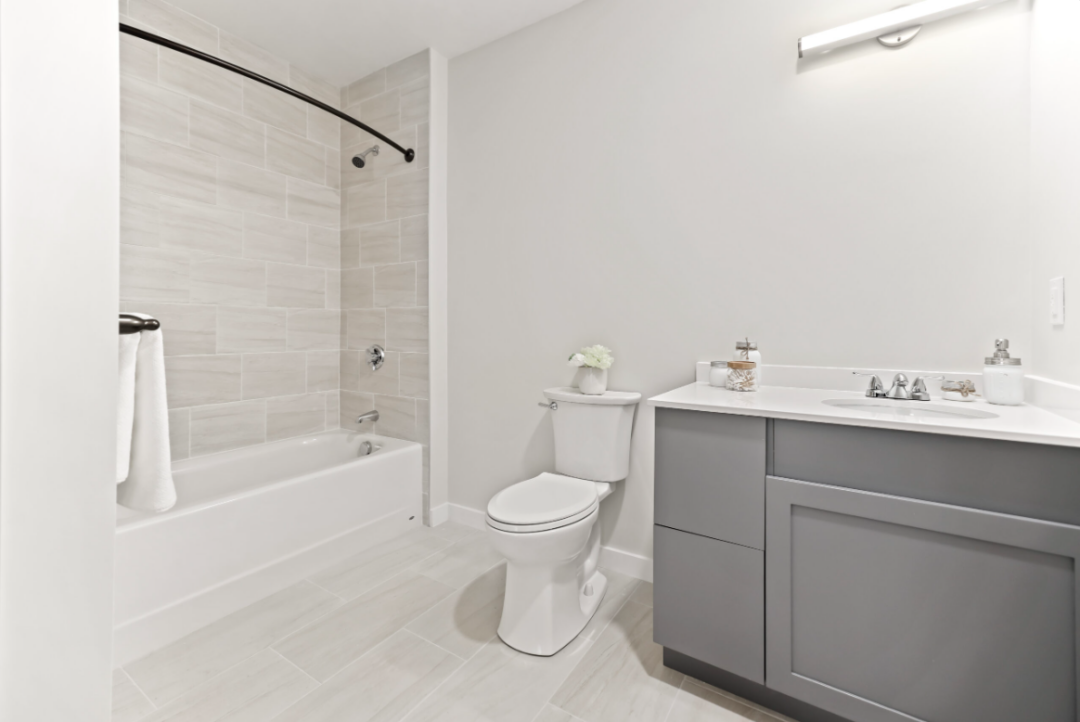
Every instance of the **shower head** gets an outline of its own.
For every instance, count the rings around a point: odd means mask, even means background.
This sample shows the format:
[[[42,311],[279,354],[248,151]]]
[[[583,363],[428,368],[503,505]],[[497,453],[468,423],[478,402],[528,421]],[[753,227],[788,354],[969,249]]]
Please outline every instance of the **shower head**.
[[[366,164],[366,156],[370,155],[377,156],[379,155],[379,146],[376,145],[354,156],[352,160],[353,165],[358,168],[364,168]]]

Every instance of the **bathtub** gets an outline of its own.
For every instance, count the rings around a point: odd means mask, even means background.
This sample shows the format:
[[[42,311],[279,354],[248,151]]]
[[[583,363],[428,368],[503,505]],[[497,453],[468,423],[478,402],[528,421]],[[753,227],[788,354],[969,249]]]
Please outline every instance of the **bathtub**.
[[[137,513],[118,506],[115,551],[115,604],[114,621],[115,664],[125,664],[350,555],[421,524],[422,452],[420,444],[372,435],[339,430],[173,463],[178,502],[172,510],[158,514]],[[365,457],[366,440],[377,450]]]

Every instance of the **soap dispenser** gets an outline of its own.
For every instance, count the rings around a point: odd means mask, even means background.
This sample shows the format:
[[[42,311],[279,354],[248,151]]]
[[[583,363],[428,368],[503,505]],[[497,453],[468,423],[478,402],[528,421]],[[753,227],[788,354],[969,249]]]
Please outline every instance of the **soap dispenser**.
[[[987,401],[993,404],[1014,406],[1023,404],[1024,399],[1024,371],[1019,358],[1012,358],[1008,352],[1009,344],[1008,339],[996,339],[994,355],[986,358],[983,376],[983,394]]]

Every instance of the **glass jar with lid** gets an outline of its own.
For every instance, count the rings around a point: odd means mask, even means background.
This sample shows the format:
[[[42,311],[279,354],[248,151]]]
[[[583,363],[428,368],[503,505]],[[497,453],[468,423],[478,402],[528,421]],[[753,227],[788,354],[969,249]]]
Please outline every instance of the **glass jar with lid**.
[[[726,388],[731,391],[744,392],[756,392],[759,387],[757,362],[749,361],[740,361],[736,360],[727,362]]]

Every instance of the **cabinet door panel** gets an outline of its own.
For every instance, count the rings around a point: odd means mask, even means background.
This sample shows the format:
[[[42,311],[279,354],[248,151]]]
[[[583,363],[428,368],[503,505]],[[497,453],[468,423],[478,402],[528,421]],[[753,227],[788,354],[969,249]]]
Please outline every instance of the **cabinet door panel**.
[[[1077,707],[1077,581],[1075,561],[1080,552],[1080,528],[1023,518],[810,483],[771,478],[767,481],[767,561],[768,687],[860,722],[909,722],[911,718],[957,722],[1013,722],[1021,718],[1046,722],[1075,722]]]
[[[660,525],[758,549],[764,549],[764,479],[766,471],[766,419],[660,408],[656,410],[655,451],[655,522]]]
[[[654,639],[659,644],[760,684],[764,683],[764,552],[666,528],[657,525],[654,538]]]

